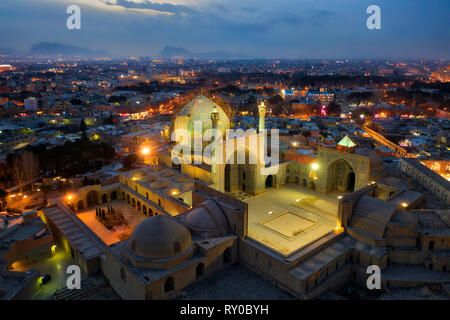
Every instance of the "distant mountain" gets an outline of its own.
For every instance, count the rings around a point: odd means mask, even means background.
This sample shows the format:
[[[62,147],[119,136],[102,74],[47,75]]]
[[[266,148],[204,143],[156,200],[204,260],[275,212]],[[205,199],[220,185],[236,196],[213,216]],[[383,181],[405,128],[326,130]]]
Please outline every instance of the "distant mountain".
[[[182,57],[186,59],[191,59],[195,58],[202,59],[244,59],[248,57],[238,54],[231,54],[227,52],[221,51],[201,53],[194,53],[184,48],[180,47],[171,47],[165,46],[161,51],[158,57],[166,59],[171,59],[177,57]]]
[[[15,50],[10,48],[0,48],[0,54],[3,55],[12,55],[12,56],[20,54]]]
[[[107,52],[101,51],[93,51],[89,49],[81,47],[74,46],[57,43],[52,43],[43,42],[32,46],[29,53],[34,56],[40,55],[43,56],[60,56],[67,57],[80,56],[89,58],[111,56]]]
[[[178,57],[180,56],[186,58],[190,58],[192,57],[192,53],[184,48],[180,47],[176,48],[177,47],[167,47],[167,46],[163,48],[159,55],[160,58],[164,58],[169,59],[174,57]]]

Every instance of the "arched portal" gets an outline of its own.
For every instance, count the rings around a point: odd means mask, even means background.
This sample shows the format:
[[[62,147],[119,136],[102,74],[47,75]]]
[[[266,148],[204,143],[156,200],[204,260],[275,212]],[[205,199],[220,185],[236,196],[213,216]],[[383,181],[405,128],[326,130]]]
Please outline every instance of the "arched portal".
[[[171,292],[175,290],[175,282],[173,278],[172,277],[168,277],[170,278],[167,278],[164,284],[164,292],[167,293]]]
[[[196,277],[197,279],[201,277],[205,274],[205,264],[203,263],[199,263],[196,268]]]
[[[337,190],[343,192],[353,192],[355,189],[356,180],[355,173],[351,165],[346,161],[342,159],[338,159],[330,164],[328,167],[328,182],[332,190]]]
[[[143,205],[142,207],[142,211],[144,215],[147,215],[147,209],[146,205]]]
[[[97,191],[93,190],[92,190],[88,192],[87,197],[87,207],[94,204],[98,204],[98,195]]]
[[[347,183],[348,189],[347,191],[352,192],[354,191],[355,185],[355,173],[353,171],[348,174],[348,179]]]
[[[131,195],[127,194],[127,204],[130,204],[131,203],[130,196]]]
[[[274,178],[273,175],[270,175],[266,177],[265,183],[265,187],[268,188],[273,187]]]
[[[306,187],[306,180],[304,177],[301,181],[301,186]]]
[[[141,202],[139,201],[137,201],[137,210],[140,211],[141,209]]]
[[[430,241],[429,244],[428,248],[430,251],[434,250],[435,241],[434,243],[434,241]]]
[[[77,203],[77,210],[81,210],[84,209],[84,204],[83,200],[79,200]]]
[[[104,203],[102,204],[107,203],[107,194],[103,194],[102,197],[102,203]]]
[[[224,265],[228,264],[232,262],[232,252],[230,247],[229,247],[227,248],[226,248],[223,254],[223,263]]]
[[[136,206],[136,202],[134,198],[132,200],[132,207],[135,208]]]
[[[111,194],[111,201],[118,199],[117,198],[117,192],[115,191],[114,190]]]
[[[218,176],[214,178],[219,186],[222,186],[225,192],[232,192],[243,191],[253,193],[258,189],[257,177],[258,173],[256,168],[257,164],[255,163],[256,157],[254,156],[250,156],[250,152],[247,147],[248,141],[245,147],[240,145],[241,142],[237,142],[239,146],[235,146],[233,154],[227,157],[225,164],[226,165],[220,166],[218,170],[223,170],[223,180],[220,172],[216,173]]]

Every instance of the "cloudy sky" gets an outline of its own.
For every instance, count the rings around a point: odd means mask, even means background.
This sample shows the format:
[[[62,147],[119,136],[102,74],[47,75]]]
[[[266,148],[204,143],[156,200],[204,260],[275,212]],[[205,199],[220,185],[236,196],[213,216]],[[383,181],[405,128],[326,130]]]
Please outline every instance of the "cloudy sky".
[[[155,56],[165,46],[183,47],[194,52],[226,51],[261,58],[450,58],[450,29],[448,24],[450,0],[251,0],[0,0],[0,48],[10,48],[23,51],[40,42],[56,42],[84,47],[94,50],[104,50],[116,56]],[[66,7],[76,3],[81,9],[81,30],[67,30],[66,25]],[[370,30],[366,28],[367,6],[375,4],[381,8],[381,30]]]

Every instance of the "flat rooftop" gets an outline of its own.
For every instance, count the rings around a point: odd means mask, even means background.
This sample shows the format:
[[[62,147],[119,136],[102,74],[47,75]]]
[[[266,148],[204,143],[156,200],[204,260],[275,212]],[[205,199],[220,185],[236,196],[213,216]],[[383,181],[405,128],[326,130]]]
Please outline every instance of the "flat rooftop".
[[[95,258],[103,254],[102,244],[92,231],[77,217],[61,206],[56,206],[52,207],[49,207],[44,210],[46,217],[53,221],[53,222],[59,229],[74,248],[75,248],[87,259]]]
[[[337,224],[338,204],[338,193],[322,194],[295,184],[287,184],[277,189],[273,188],[266,189],[266,192],[258,196],[249,197],[242,200],[248,203],[248,237],[261,243],[286,257],[301,248],[333,231]]]

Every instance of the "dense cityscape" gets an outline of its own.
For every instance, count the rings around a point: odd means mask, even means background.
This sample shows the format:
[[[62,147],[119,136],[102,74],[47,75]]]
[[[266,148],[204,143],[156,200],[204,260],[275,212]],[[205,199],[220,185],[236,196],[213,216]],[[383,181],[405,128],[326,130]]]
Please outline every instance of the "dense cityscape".
[[[146,56],[115,55],[56,43],[41,42],[29,51],[0,49],[0,300],[231,300],[235,301],[292,300],[450,300],[450,62],[447,58],[252,58],[224,53],[193,53],[181,47],[162,46],[159,53]],[[187,305],[176,311],[182,315],[213,315],[215,311]],[[265,314],[264,305],[243,305],[241,314]]]
[[[1,91],[1,135],[2,253],[1,260],[4,269],[17,272],[36,268],[47,275],[47,264],[67,263],[70,253],[64,252],[55,231],[73,246],[77,246],[63,230],[40,217],[48,215],[46,208],[64,206],[108,246],[129,238],[135,226],[146,217],[161,214],[176,216],[194,207],[192,192],[197,188],[195,180],[211,185],[211,167],[197,166],[197,172],[188,166],[176,166],[166,160],[175,143],[171,138],[175,118],[186,105],[194,103],[204,113],[210,105],[220,106],[230,121],[230,128],[252,129],[258,127],[260,104],[266,106],[265,129],[279,129],[281,163],[322,164],[321,150],[340,150],[342,140],[348,140],[370,163],[371,171],[368,183],[379,183],[420,195],[411,208],[421,221],[422,210],[433,210],[442,222],[435,221],[438,230],[444,230],[442,249],[448,250],[448,216],[450,167],[448,134],[450,126],[449,71],[448,61],[271,60],[233,61],[184,59],[180,56],[168,59],[134,58],[119,60],[107,59],[10,57],[2,56]],[[122,198],[119,185],[124,179],[138,173],[146,178],[148,168],[153,172],[167,172],[167,176],[177,175],[177,184],[168,183],[153,175],[143,180],[143,191],[138,191],[137,198],[146,193],[145,201]],[[311,192],[319,188],[307,173],[306,178],[290,177],[263,182],[268,189],[292,183],[298,186],[299,197],[326,197]],[[45,298],[65,296],[52,291],[66,284],[55,279],[41,287],[37,297]],[[398,167],[401,159],[410,162],[431,181],[431,185]],[[357,190],[354,180],[341,186],[331,182],[331,194],[344,194]],[[227,194],[236,194],[238,199],[247,199],[253,192],[243,185],[235,189],[228,187]],[[445,272],[448,262],[444,257],[433,269]],[[98,273],[98,267],[85,269],[86,275]],[[99,216],[97,210],[106,207],[108,213]],[[330,214],[336,216],[332,204],[327,204]],[[176,203],[164,205],[152,198]],[[114,195],[102,190],[118,188]],[[95,294],[81,290],[76,296]],[[362,293],[353,288],[352,295]],[[111,297],[119,297],[111,289]],[[123,299],[129,296],[118,293]]]

